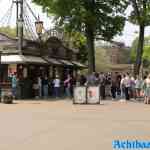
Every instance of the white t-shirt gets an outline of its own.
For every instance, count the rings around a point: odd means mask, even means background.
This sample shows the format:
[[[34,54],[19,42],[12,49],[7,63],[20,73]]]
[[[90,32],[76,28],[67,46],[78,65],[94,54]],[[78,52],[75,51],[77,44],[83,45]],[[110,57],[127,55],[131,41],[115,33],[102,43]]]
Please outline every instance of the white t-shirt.
[[[54,82],[53,80],[54,87],[60,87],[60,79],[54,79]]]
[[[41,87],[42,85],[42,81],[40,77],[38,79],[38,86]]]
[[[130,87],[131,85],[131,81],[129,77],[130,76],[126,76],[124,80],[124,83],[125,87]]]

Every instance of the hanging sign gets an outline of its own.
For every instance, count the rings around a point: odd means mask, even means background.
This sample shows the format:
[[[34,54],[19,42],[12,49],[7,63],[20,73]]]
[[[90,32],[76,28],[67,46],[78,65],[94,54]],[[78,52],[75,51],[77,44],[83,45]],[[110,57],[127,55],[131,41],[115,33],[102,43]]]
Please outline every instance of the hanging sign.
[[[8,76],[11,77],[16,71],[17,73],[17,65],[15,64],[9,64],[8,67]]]

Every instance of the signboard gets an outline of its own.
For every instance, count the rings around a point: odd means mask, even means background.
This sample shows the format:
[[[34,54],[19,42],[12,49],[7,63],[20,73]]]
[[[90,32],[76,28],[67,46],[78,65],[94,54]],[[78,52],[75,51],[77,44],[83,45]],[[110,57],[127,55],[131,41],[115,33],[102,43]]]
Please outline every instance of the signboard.
[[[86,94],[87,90],[86,92],[87,88],[83,86],[78,86],[80,87],[75,87],[74,90],[74,97],[73,101],[74,99],[73,103],[76,104],[86,104],[87,100]]]
[[[8,67],[8,76],[11,77],[16,71],[17,73],[17,65],[15,64],[9,64]]]
[[[90,104],[99,104],[100,102],[100,87],[98,86],[89,86],[87,89],[87,103]]]

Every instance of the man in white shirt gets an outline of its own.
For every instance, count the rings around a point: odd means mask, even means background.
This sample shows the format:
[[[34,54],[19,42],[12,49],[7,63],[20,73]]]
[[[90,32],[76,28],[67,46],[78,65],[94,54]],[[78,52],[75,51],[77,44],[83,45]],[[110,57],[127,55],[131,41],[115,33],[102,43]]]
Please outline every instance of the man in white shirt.
[[[57,99],[60,95],[60,82],[61,82],[58,75],[56,75],[56,77],[53,81],[54,89],[55,96]]]
[[[40,75],[38,78],[38,83],[39,95],[38,95],[41,99],[42,95],[42,81]]]
[[[125,96],[126,100],[130,100],[130,96],[129,92],[131,92],[129,90],[131,86],[131,80],[128,73],[127,74],[124,80],[125,92]]]
[[[125,97],[125,86],[124,81],[126,76],[124,75],[122,75],[122,78],[120,84],[121,94],[121,98],[124,99]]]

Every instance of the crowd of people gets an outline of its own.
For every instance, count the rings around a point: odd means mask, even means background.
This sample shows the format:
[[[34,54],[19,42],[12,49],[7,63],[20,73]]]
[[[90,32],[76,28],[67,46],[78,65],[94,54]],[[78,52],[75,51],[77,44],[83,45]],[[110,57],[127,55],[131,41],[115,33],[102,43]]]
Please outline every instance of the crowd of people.
[[[70,99],[73,97],[73,88],[75,85],[75,81],[73,77],[72,77],[69,73],[65,79],[66,80],[61,80],[59,76],[57,75],[52,79],[50,78],[46,75],[35,77],[32,81],[31,86],[32,84],[32,92],[33,97],[37,98],[41,98],[46,99],[50,97],[60,98],[61,97],[71,98]],[[14,98],[15,98],[19,97],[17,95],[18,91],[17,91],[19,86],[21,82],[22,81],[18,78],[16,73],[13,73],[11,77],[11,82],[12,94]]]
[[[100,88],[100,93],[101,99],[106,99],[106,97],[110,97],[114,100],[119,100],[117,99],[124,100],[129,100],[131,99],[140,100],[144,98],[144,103],[149,105],[150,101],[150,74],[146,76],[143,78],[137,75],[135,79],[131,74],[128,73],[124,74],[116,72],[117,73],[97,73],[93,72],[95,73],[86,76],[81,74],[74,77],[69,74],[67,76],[64,80],[61,80],[59,76],[57,74],[54,79],[49,80],[49,79],[46,75],[43,77],[37,77],[33,83],[33,85],[34,97],[41,98],[48,98],[50,95],[56,98],[59,98],[63,96],[70,98],[74,97],[73,96],[73,90],[74,86],[99,86]],[[14,98],[16,95],[17,83],[17,79],[16,74],[14,74],[11,79],[12,83],[12,91]]]
[[[101,99],[105,99],[106,96],[111,96],[113,100],[119,100],[117,99],[124,100],[128,100],[132,99],[137,100],[143,100],[144,98],[144,103],[149,105],[150,101],[150,74],[142,78],[141,76],[136,76],[135,78],[130,74],[128,73],[124,74],[116,72],[117,73],[105,73],[107,74],[101,73],[94,73],[88,77],[87,78],[87,85],[99,85],[100,87],[100,91]]]

